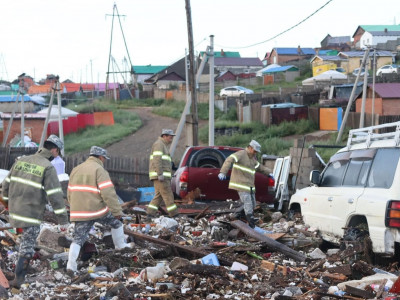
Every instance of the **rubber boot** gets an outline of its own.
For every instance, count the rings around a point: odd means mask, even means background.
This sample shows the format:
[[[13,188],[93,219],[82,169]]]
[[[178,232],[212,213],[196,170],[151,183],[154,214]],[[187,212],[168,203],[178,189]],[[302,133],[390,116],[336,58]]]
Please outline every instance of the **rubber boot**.
[[[125,242],[124,232],[123,230],[123,226],[118,227],[120,228],[114,229],[113,228],[111,229],[113,244],[114,242],[115,249],[119,250],[125,248],[133,248],[133,243],[131,243],[129,244]]]
[[[247,216],[246,214],[246,218],[249,226],[254,229],[255,227],[255,220],[253,215],[248,214]]]
[[[17,263],[15,270],[15,276],[14,280],[10,281],[9,284],[13,287],[19,289],[22,284],[24,283],[27,270],[30,260],[32,256],[31,254],[25,254],[25,256],[19,257]]]
[[[69,254],[67,266],[67,274],[72,277],[77,270],[77,260],[80,252],[81,246],[77,244],[74,242],[72,242],[69,249]]]

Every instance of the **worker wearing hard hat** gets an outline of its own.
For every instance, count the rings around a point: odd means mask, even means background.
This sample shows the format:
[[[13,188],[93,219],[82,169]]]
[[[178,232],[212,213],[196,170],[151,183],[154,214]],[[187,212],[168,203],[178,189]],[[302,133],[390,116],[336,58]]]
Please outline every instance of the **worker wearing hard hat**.
[[[22,228],[21,242],[19,248],[19,254],[15,270],[15,279],[9,283],[12,287],[19,288],[24,281],[29,263],[35,251],[36,240],[40,231],[40,226],[43,219],[46,203],[50,202],[60,225],[60,229],[64,231],[68,228],[68,217],[59,180],[57,178],[56,170],[50,162],[53,158],[52,152],[57,146],[53,143],[45,142],[44,147],[39,149],[34,155],[24,156],[18,159],[11,168],[9,173],[2,184],[3,199],[8,206],[11,226],[17,228]]]
[[[243,206],[238,211],[236,216],[238,218],[243,209],[249,226],[255,228],[254,209],[256,204],[255,197],[255,172],[257,171],[267,175],[271,173],[270,169],[260,164],[257,160],[256,153],[261,153],[261,145],[253,139],[246,148],[230,155],[225,161],[218,176],[220,180],[226,180],[226,175],[233,164],[231,176],[229,183],[229,188],[237,191]]]
[[[151,218],[155,216],[162,201],[164,201],[170,217],[176,217],[178,214],[178,208],[174,202],[174,198],[171,187],[172,167],[171,159],[168,147],[172,142],[173,138],[175,135],[172,129],[163,129],[161,135],[152,146],[149,165],[149,174],[150,180],[152,180],[154,184],[155,194],[149,205],[148,204],[146,222],[150,222]]]
[[[71,277],[77,270],[77,260],[81,248],[87,239],[90,231],[95,222],[111,227],[112,239],[116,249],[132,248],[133,244],[126,243],[124,233],[123,225],[121,221],[123,213],[113,184],[108,173],[104,168],[103,164],[109,157],[106,150],[97,146],[92,146],[87,160],[73,169],[71,173],[68,188],[68,201],[70,205],[70,218],[71,222],[75,222],[75,227],[73,237],[73,241],[70,246],[69,255],[67,266],[67,272]]]

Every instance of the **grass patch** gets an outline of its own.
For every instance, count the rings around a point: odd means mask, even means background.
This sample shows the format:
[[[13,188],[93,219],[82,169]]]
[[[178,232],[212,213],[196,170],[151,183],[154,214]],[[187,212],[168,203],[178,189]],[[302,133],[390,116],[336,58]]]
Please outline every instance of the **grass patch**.
[[[176,119],[180,119],[185,107],[185,102],[181,101],[169,100],[171,101],[166,101],[158,107],[153,108],[152,111],[155,114]],[[197,107],[198,115],[198,120],[209,120],[209,103],[198,103]],[[224,114],[219,109],[215,108],[214,110],[214,114],[215,120],[219,118]]]
[[[124,137],[138,130],[142,125],[142,121],[136,113],[124,110],[120,110],[110,107],[114,117],[115,124],[112,126],[104,126],[88,127],[76,133],[65,135],[65,154],[71,154],[87,150],[94,145],[105,147],[118,141]],[[86,109],[82,111],[91,111]]]
[[[289,148],[293,146],[293,141],[286,141],[281,137],[297,134],[304,134],[317,130],[316,124],[308,120],[301,120],[296,122],[284,122],[278,125],[267,126],[259,122],[243,123],[228,121],[217,121],[215,124],[215,128],[225,128],[236,127],[237,129],[236,133],[230,136],[225,135],[215,136],[215,145],[231,146],[238,147],[246,147],[253,138],[261,144],[263,153],[274,155],[284,156],[289,154]],[[208,141],[208,126],[207,126],[199,130],[199,140],[205,143]]]

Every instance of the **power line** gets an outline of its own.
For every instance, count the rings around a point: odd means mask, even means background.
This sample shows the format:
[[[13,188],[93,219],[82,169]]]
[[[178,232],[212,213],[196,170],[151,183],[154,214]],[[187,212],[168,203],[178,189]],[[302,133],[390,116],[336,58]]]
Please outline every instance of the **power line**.
[[[301,24],[310,18],[314,15],[321,10],[331,2],[334,0],[330,0],[328,1],[311,14],[296,24],[289,28],[270,38],[261,42],[260,42],[246,46],[233,47],[229,47],[220,45],[217,46],[224,48],[243,49],[253,47],[270,41],[276,38],[293,29]]]

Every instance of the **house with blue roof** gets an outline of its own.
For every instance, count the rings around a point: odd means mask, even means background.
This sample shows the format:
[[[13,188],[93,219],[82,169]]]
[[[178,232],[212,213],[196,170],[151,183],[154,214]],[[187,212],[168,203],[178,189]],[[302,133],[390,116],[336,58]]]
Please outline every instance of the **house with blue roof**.
[[[296,78],[300,76],[300,73],[299,68],[293,65],[288,65],[286,66],[282,66],[268,69],[262,73],[264,74],[262,75],[272,75],[274,78],[274,82],[284,81],[289,82],[293,82]]]
[[[304,60],[308,60],[312,58],[316,53],[316,51],[312,48],[302,48],[299,46],[296,48],[280,48],[282,47],[273,48],[269,55],[263,58],[267,60],[268,64],[279,64],[281,65],[286,64],[289,62]]]

